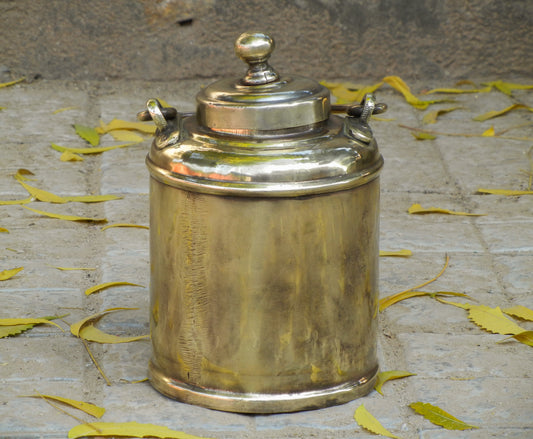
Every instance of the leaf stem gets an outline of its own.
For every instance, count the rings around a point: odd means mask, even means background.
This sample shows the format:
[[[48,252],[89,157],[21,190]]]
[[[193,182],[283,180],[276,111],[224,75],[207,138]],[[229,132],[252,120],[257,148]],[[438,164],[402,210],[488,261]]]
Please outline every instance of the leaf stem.
[[[79,339],[83,342],[83,343],[91,359],[101,375],[104,379],[105,380],[107,385],[110,386],[112,385],[110,381],[105,374],[94,356],[91,351],[89,347],[87,342],[82,338]]]

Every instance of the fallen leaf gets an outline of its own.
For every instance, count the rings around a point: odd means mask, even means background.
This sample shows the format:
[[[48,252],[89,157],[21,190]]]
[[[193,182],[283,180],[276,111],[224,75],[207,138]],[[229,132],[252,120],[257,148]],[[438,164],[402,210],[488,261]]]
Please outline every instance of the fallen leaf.
[[[512,96],[512,91],[520,89],[533,89],[533,85],[529,85],[512,83],[504,82],[500,80],[495,81],[482,83],[484,85],[495,88],[500,91],[509,96]]]
[[[491,308],[485,305],[470,305],[469,310],[469,318],[476,324],[487,331],[494,333],[506,335],[515,335],[526,331],[504,315],[499,307]]]
[[[132,131],[128,130],[114,130],[109,133],[114,139],[118,141],[131,142],[137,142],[135,143],[141,142],[145,140],[143,137],[136,133]]]
[[[31,186],[23,181],[17,180],[28,192],[32,197],[39,201],[46,202],[61,204],[66,203],[67,200],[60,196],[54,194],[50,192]]]
[[[85,126],[78,124],[74,124],[75,131],[80,137],[88,142],[93,146],[97,146],[100,142],[100,137],[94,128]]]
[[[465,304],[454,302],[447,301],[442,299],[436,298],[439,302],[451,305],[464,309],[469,310],[471,306],[471,304],[467,303]]]
[[[45,318],[5,318],[0,320],[0,326],[9,326],[24,325],[47,324],[53,325],[57,327],[62,331],[64,330],[57,324]]]
[[[437,93],[448,94],[456,94],[477,93],[481,93],[490,92],[492,88],[491,86],[486,86],[488,87],[480,88],[467,89],[453,88],[438,88],[427,91],[422,94],[433,94]]]
[[[391,438],[395,438],[398,439],[398,437],[394,435],[384,428],[380,422],[361,404],[356,410],[354,414],[354,418],[359,426],[373,433]]]
[[[497,117],[504,115],[511,111],[518,109],[526,109],[533,112],[533,107],[529,107],[523,104],[514,104],[504,109],[497,111],[491,111],[477,116],[472,119],[475,121],[485,121]]]
[[[18,324],[14,325],[0,326],[0,339],[5,337],[19,334],[34,327],[37,324],[33,323],[34,324]],[[60,316],[50,316],[42,317],[39,319],[53,320],[57,319],[62,318],[69,314],[65,314]]]
[[[380,305],[379,310],[382,311],[388,307],[398,302],[415,297],[428,296],[434,298],[438,296],[449,296],[464,297],[468,298],[469,296],[463,293],[441,291],[437,292],[433,292],[413,291],[409,290],[390,296],[384,298],[379,301]]]
[[[133,224],[125,223],[114,223],[116,224],[112,224],[102,227],[101,230],[103,231],[112,228],[123,228],[121,227],[128,228],[136,228],[149,229],[149,226]]]
[[[378,372],[377,379],[374,388],[377,392],[383,395],[381,389],[383,385],[388,381],[416,375],[416,374],[407,371],[391,370],[393,371]]]
[[[70,107],[66,107],[58,109],[52,112],[53,115],[58,114],[62,112],[71,110],[79,108],[75,106],[68,106]]]
[[[462,109],[464,107],[457,106],[453,107],[436,110],[427,113],[423,116],[422,123],[425,124],[433,124],[437,122],[437,119],[440,115],[448,113],[454,111],[458,109]]]
[[[18,205],[27,204],[33,201],[35,199],[34,198],[30,196],[28,198],[20,200],[0,200],[0,205]]]
[[[25,397],[50,399],[70,406],[77,409],[82,411],[92,416],[97,418],[101,418],[105,412],[105,408],[97,406],[93,404],[85,402],[62,397],[53,395],[35,394],[37,395],[29,395]]]
[[[468,424],[456,418],[438,407],[428,403],[416,402],[408,405],[417,413],[420,414],[434,424],[441,426],[449,430],[456,430],[477,429],[479,427]]]
[[[487,214],[479,214],[463,212],[454,211],[435,207],[426,208],[422,208],[421,204],[415,203],[408,210],[408,214],[445,214],[465,216],[484,216]]]
[[[99,218],[83,217],[70,215],[58,214],[50,212],[43,211],[27,207],[28,206],[21,206],[24,208],[34,212],[41,215],[49,217],[58,219],[71,221],[90,222],[107,222],[107,219],[103,218]]]
[[[124,197],[120,196],[113,195],[107,194],[109,195],[92,195],[70,196],[65,196],[63,197],[66,201],[71,202],[96,203],[108,201],[121,199]]]
[[[520,319],[531,321],[533,321],[533,310],[530,309],[521,305],[518,305],[513,307],[504,309],[502,311],[507,314]]]
[[[529,346],[533,346],[533,331],[523,331],[523,332],[516,334],[515,334],[508,338],[513,338],[520,342]]]
[[[19,268],[8,269],[0,272],[0,281],[3,281],[11,278],[21,271],[22,271],[24,267],[17,267]]]
[[[61,154],[60,159],[60,161],[66,162],[71,161],[82,161],[85,159],[84,158],[80,156],[69,151],[65,151]]]
[[[402,94],[407,102],[414,107],[418,109],[422,110],[426,109],[429,105],[440,102],[451,102],[447,99],[429,100],[427,101],[421,100],[412,94],[409,87],[407,85],[400,77],[396,76],[387,76],[382,80],[398,91]]]
[[[495,135],[495,131],[494,126],[491,126],[491,127],[482,133],[482,137],[494,137]]]
[[[142,132],[148,134],[154,134],[156,130],[156,126],[152,124],[148,123],[140,122],[132,122],[118,119],[114,119],[107,124],[101,124],[101,126],[95,128],[95,131],[100,134],[104,134],[114,130],[134,130]]]
[[[412,136],[417,140],[432,140],[436,139],[436,136],[432,134],[420,131],[411,131]]]
[[[9,233],[9,230],[6,228],[0,227],[0,232],[5,233]]]
[[[100,291],[111,287],[120,286],[134,286],[143,287],[143,286],[138,284],[127,282],[117,281],[119,282],[112,282],[104,283],[88,288],[85,292],[86,296]]]
[[[403,250],[393,251],[380,251],[379,254],[380,257],[408,257],[412,256],[412,251],[407,249],[401,249]]]
[[[13,81],[2,83],[0,83],[0,88],[2,88],[14,85],[23,81],[27,78],[24,77],[22,77],[18,79]]]
[[[75,439],[83,437],[92,437],[96,436],[101,437],[131,437],[138,438],[147,437],[177,439],[209,439],[188,434],[180,431],[172,430],[166,427],[151,424],[132,422],[119,423],[109,422],[95,422],[90,424],[81,424],[71,429],[68,434],[68,439]]]
[[[36,179],[32,179],[25,176],[30,175],[34,176],[35,174],[29,170],[24,168],[19,168],[14,176],[15,178],[16,179],[20,181],[33,181]]]
[[[498,189],[494,189],[478,188],[476,192],[482,194],[490,194],[499,195],[512,196],[531,195],[533,194],[533,190],[514,190]]]
[[[54,268],[63,271],[69,271],[88,270],[86,271],[96,270],[96,268],[88,267],[65,267],[55,266],[51,266],[49,267]]]
[[[67,152],[78,154],[95,154],[104,152],[133,145],[136,143],[129,143],[111,146],[103,147],[81,148],[75,148],[65,147],[52,143],[51,147],[57,151],[62,152],[69,151]]]
[[[89,341],[100,343],[113,343],[111,344],[131,342],[151,337],[148,335],[137,336],[131,337],[121,337],[106,333],[100,330],[94,326],[101,318],[110,313],[122,310],[133,310],[137,308],[111,308],[99,313],[87,317],[71,325],[70,329],[72,334],[79,338]]]

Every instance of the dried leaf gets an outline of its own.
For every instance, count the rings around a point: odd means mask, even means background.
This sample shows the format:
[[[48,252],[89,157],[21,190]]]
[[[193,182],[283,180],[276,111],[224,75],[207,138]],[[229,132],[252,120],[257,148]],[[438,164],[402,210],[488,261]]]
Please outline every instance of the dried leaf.
[[[491,111],[477,116],[472,119],[475,121],[485,121],[497,117],[504,115],[511,111],[518,109],[526,109],[533,112],[533,107],[529,107],[523,104],[514,104],[504,109],[497,111]]]
[[[89,424],[81,424],[71,429],[68,434],[68,439],[75,439],[83,437],[131,437],[138,438],[147,437],[177,439],[207,439],[185,433],[180,431],[172,430],[166,427],[157,425],[133,422],[118,423],[108,422],[96,422]]]
[[[62,112],[71,110],[79,108],[75,106],[68,106],[70,107],[66,107],[58,109],[52,112],[53,115],[58,114]]]
[[[9,279],[13,277],[18,273],[23,270],[24,267],[17,267],[19,268],[15,268],[6,270],[0,272],[0,281],[3,281]]]
[[[34,212],[41,215],[53,218],[64,220],[74,221],[89,222],[107,222],[107,219],[103,218],[98,218],[84,217],[68,215],[52,213],[53,212],[47,212],[27,207],[28,206],[21,206],[24,208]]]
[[[458,109],[462,109],[464,107],[456,106],[455,107],[451,107],[432,111],[427,113],[423,116],[422,123],[425,124],[433,124],[437,122],[437,120],[438,116],[451,112]]]
[[[469,296],[463,293],[441,291],[437,292],[431,292],[413,291],[409,290],[390,296],[384,298],[379,301],[380,305],[379,310],[382,311],[388,307],[398,302],[411,298],[415,297],[428,296],[434,298],[438,296],[449,296],[464,297],[468,298]]]
[[[409,405],[416,413],[420,414],[434,424],[441,426],[449,430],[456,430],[477,429],[479,427],[468,424],[458,419],[436,406],[426,403],[420,402],[416,402]]]
[[[452,302],[437,298],[436,300],[440,301],[439,302],[451,305],[464,309],[469,310],[472,305],[468,303],[464,304],[455,302]]]
[[[505,82],[498,80],[499,81],[486,82],[481,84],[493,87],[509,96],[512,96],[512,91],[519,89],[533,89],[533,85],[529,85],[512,83]]]
[[[95,154],[104,152],[133,145],[135,143],[129,143],[111,146],[103,147],[81,148],[75,148],[65,147],[52,143],[51,147],[57,151],[62,152],[69,151],[67,152],[78,154]]]
[[[520,319],[531,321],[533,321],[533,310],[530,309],[521,305],[518,305],[513,307],[504,309],[502,311],[507,314]]]
[[[504,315],[499,307],[491,308],[485,305],[469,305],[469,318],[476,324],[487,331],[494,333],[508,335],[506,334],[515,335],[525,331],[526,331]]]
[[[88,142],[93,146],[97,146],[100,142],[100,137],[94,128],[89,127],[77,124],[74,124],[75,131],[80,137]]]
[[[398,437],[394,435],[384,428],[380,422],[361,404],[356,410],[354,414],[354,418],[359,426],[373,433],[391,438],[395,438],[398,439]]]
[[[494,137],[495,135],[495,131],[494,126],[491,126],[491,127],[482,133],[482,137]]]
[[[110,132],[110,134],[115,140],[119,141],[130,142],[134,142],[138,143],[144,141],[145,139],[138,134],[132,131],[128,130],[115,130]]]
[[[71,161],[82,161],[85,159],[84,158],[78,155],[68,151],[64,151],[61,155],[60,157],[60,161],[66,162]]]
[[[533,190],[517,190],[495,189],[490,189],[480,188],[475,192],[482,194],[492,194],[499,195],[512,196],[531,195],[533,194]]]
[[[100,343],[110,343],[114,344],[119,343],[123,343],[135,341],[151,337],[148,335],[129,337],[121,337],[106,333],[100,330],[94,326],[102,317],[110,313],[122,310],[132,310],[137,308],[112,308],[85,318],[70,326],[71,333],[77,337],[89,341]]]
[[[396,76],[388,76],[382,79],[385,82],[395,89],[401,93],[409,104],[418,109],[422,110],[426,109],[429,105],[440,102],[450,102],[450,100],[445,99],[431,100],[425,101],[421,100],[412,94],[409,87],[407,85],[400,77]]]
[[[407,371],[391,370],[393,371],[378,372],[377,379],[374,388],[379,394],[383,395],[381,390],[383,385],[388,381],[416,375],[416,374]]]
[[[403,250],[393,251],[380,251],[379,254],[380,257],[408,257],[412,256],[412,251],[407,249],[401,249]]]
[[[463,212],[453,211],[436,207],[424,208],[419,204],[415,202],[408,210],[408,214],[448,214],[452,215],[471,216],[483,216],[487,214],[478,214]]]
[[[32,197],[39,201],[46,202],[61,204],[65,203],[68,201],[62,197],[41,189],[39,189],[29,185],[23,181],[17,180],[29,193]]]
[[[29,395],[26,397],[38,398],[42,398],[49,399],[65,404],[82,411],[92,416],[97,418],[101,418],[105,412],[105,408],[97,406],[93,404],[53,395],[36,394],[38,395]]]
[[[515,334],[508,338],[513,338],[520,342],[529,346],[533,346],[533,331],[523,331],[523,332],[516,334]]]
[[[88,270],[86,271],[96,270],[96,268],[88,267],[63,267],[55,266],[51,266],[49,267],[55,268],[62,271],[69,271]]]
[[[113,195],[107,194],[109,195],[92,195],[72,196],[68,196],[62,197],[67,201],[72,202],[95,203],[103,202],[108,201],[121,199],[124,197],[120,196]]]
[[[30,175],[34,176],[35,174],[29,170],[24,168],[19,168],[14,176],[15,178],[16,179],[20,181],[35,181],[35,179],[32,179],[25,176]]]
[[[102,123],[100,127],[96,127],[94,130],[100,134],[104,134],[116,130],[134,130],[142,132],[148,134],[154,134],[156,130],[156,126],[152,124],[143,122],[132,122],[118,119],[114,119],[106,125]]]
[[[113,282],[103,283],[92,287],[87,289],[85,292],[86,296],[114,286],[127,286],[125,285],[143,287],[142,285],[126,282],[119,281],[117,282]]]
[[[436,139],[436,136],[432,134],[426,132],[418,131],[411,131],[412,136],[417,140],[432,140]]]
[[[3,319],[0,319],[0,326],[9,326],[24,325],[47,324],[53,325],[57,327],[62,331],[64,330],[57,324],[53,322],[48,319],[44,318],[7,318]]]
[[[0,227],[0,232],[3,233],[9,233],[9,230],[6,228]]]
[[[116,224],[112,224],[102,227],[101,230],[103,231],[112,228],[123,228],[121,227],[128,228],[136,228],[149,229],[149,226],[133,224],[125,223],[114,223]]]
[[[20,200],[0,200],[0,205],[18,205],[27,204],[33,201],[34,200],[33,197],[30,196],[30,197]]]
[[[0,88],[2,88],[14,85],[23,81],[27,78],[24,77],[22,77],[18,79],[13,81],[2,83],[0,83]]]
[[[19,334],[34,327],[36,324],[19,324],[15,325],[0,326],[0,339],[5,337]],[[62,318],[69,314],[65,314],[60,316],[50,316],[42,317],[39,319],[53,320],[57,319]]]
[[[488,92],[492,89],[491,85],[483,88],[466,89],[452,88],[438,88],[427,91],[422,94],[432,94],[436,93],[449,94],[454,94],[477,93],[481,93]]]

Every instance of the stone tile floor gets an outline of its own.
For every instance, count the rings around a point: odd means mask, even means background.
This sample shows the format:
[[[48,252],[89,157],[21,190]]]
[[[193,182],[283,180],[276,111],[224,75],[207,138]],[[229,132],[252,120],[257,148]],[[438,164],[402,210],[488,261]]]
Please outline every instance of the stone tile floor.
[[[262,416],[225,413],[179,403],[159,395],[147,382],[129,383],[144,378],[151,348],[148,340],[116,345],[90,345],[112,385],[108,387],[94,366],[81,342],[69,334],[67,325],[93,313],[112,307],[137,307],[136,311],[118,313],[101,322],[101,328],[119,335],[148,333],[149,272],[148,231],[140,229],[102,229],[100,224],[77,223],[42,217],[17,205],[0,206],[0,226],[10,231],[0,234],[0,270],[23,266],[24,270],[11,279],[0,282],[0,317],[33,317],[69,313],[61,323],[64,333],[51,326],[39,326],[21,335],[0,339],[0,438],[64,438],[78,422],[38,399],[20,397],[37,392],[93,402],[107,409],[102,421],[117,422],[135,421],[158,424],[208,438],[375,438],[352,420],[355,409],[362,403],[392,432],[402,438],[444,439],[533,438],[533,349],[514,340],[497,343],[506,337],[487,333],[469,321],[465,311],[422,296],[399,303],[380,313],[379,351],[381,370],[404,369],[418,375],[385,384],[383,397],[375,392],[345,405],[308,412]],[[533,92],[520,90],[512,97],[496,92],[456,96],[458,104],[438,104],[423,112],[410,107],[397,92],[385,86],[376,95],[391,108],[384,116],[395,120],[372,122],[386,164],[382,174],[381,225],[381,248],[385,250],[411,249],[411,258],[380,258],[380,293],[383,297],[429,280],[441,269],[447,254],[451,262],[443,275],[424,290],[464,292],[485,305],[506,307],[520,304],[533,308],[533,196],[476,195],[477,188],[527,189],[530,166],[526,154],[533,136],[533,115],[524,109],[484,122],[471,121],[474,116],[519,102],[533,106]],[[60,195],[103,193],[121,195],[124,199],[97,204],[72,203],[61,205],[33,202],[30,207],[61,213],[107,218],[109,223],[148,224],[148,174],[143,161],[150,142],[87,157],[83,162],[61,162],[49,143],[75,147],[87,146],[74,132],[73,123],[92,125],[115,118],[133,120],[148,97],[162,97],[181,111],[193,111],[195,91],[208,81],[187,81],[149,84],[140,82],[37,82],[0,89],[0,149],[0,200],[24,199],[28,194],[12,177],[20,167],[35,172],[35,185]],[[407,405],[416,401],[430,402],[477,426],[478,430],[446,431],[415,414]],[[497,132],[518,125],[505,136],[531,140],[437,135],[436,140],[417,141],[401,124],[451,133],[482,133],[492,125]],[[439,215],[408,215],[407,208],[413,203],[488,215],[478,217]],[[130,281],[144,286],[115,288],[86,298],[84,289],[107,281]],[[440,117],[436,124],[422,127],[422,117],[427,111],[452,105],[464,107]],[[411,86],[415,90],[452,85],[421,81]],[[94,267],[93,271],[59,271],[53,266]],[[533,329],[532,323],[519,322],[525,329]],[[513,78],[513,82],[532,82],[524,78]],[[54,115],[55,109],[75,107]]]

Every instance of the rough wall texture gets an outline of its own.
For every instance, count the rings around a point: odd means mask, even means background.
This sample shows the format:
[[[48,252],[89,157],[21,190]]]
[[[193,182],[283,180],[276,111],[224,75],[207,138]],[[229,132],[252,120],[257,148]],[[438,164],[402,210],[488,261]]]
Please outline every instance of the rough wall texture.
[[[281,72],[288,71],[318,78],[333,77],[357,79],[378,78],[390,73],[410,78],[448,78],[529,76],[533,70],[533,62],[530,51],[533,46],[533,2],[529,0],[271,0],[47,0],[0,0],[0,70],[15,75],[39,75],[48,79],[134,79],[167,80],[240,74],[244,66],[233,54],[233,41],[243,31],[256,29],[272,34],[278,47],[271,62]]]

